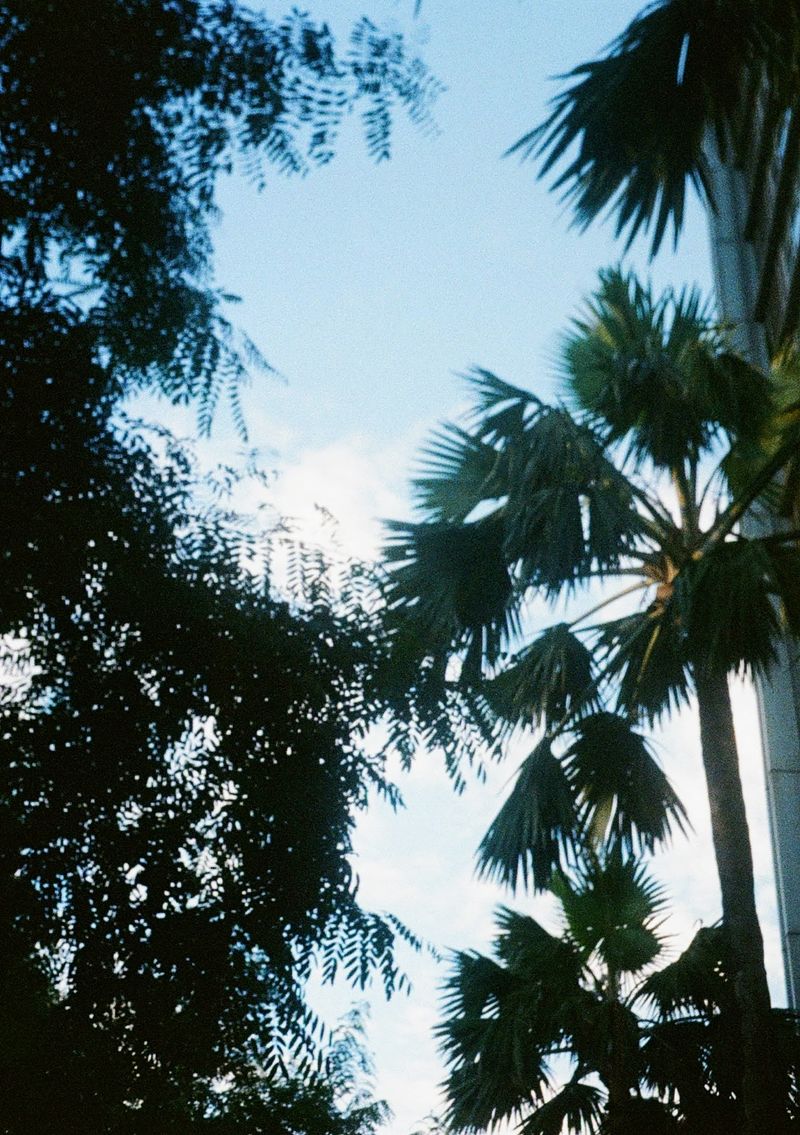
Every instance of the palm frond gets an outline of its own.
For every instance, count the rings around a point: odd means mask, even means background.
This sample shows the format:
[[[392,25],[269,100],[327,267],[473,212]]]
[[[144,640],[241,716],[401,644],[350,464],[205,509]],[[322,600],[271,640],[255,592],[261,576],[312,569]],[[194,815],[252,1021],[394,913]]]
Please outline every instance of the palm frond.
[[[582,859],[572,878],[560,873],[553,878],[552,889],[561,904],[569,941],[573,942],[580,955],[588,959],[593,954],[598,954],[613,973],[639,972],[654,959],[661,949],[661,940],[657,932],[665,905],[664,888],[649,876],[643,864],[635,859],[625,858],[617,850],[601,859],[589,856]]]
[[[606,712],[598,712],[582,719],[574,725],[575,737],[563,757],[563,767],[576,798],[582,828],[599,842],[614,841],[631,854],[650,849],[667,840],[672,829],[685,830],[687,820],[685,810],[666,776],[655,759],[646,739],[631,727],[625,718]]]
[[[448,1102],[447,1123],[456,1130],[478,1131],[544,1103],[549,1087],[548,1059],[563,1046],[565,1016],[578,1018],[588,996],[581,987],[583,965],[572,944],[549,934],[533,919],[502,908],[497,915],[499,934],[494,943],[499,963],[478,954],[458,954],[445,987],[444,1005],[446,1018],[436,1031],[450,1071],[445,1086]]]
[[[632,274],[614,268],[601,273],[599,290],[587,301],[585,314],[573,321],[572,329],[563,339],[562,370],[576,406],[591,415],[611,442],[626,441],[637,466],[646,461],[667,469],[680,468],[688,456],[695,460],[707,450],[721,430],[730,439],[756,440],[772,412],[769,388],[761,372],[730,351],[725,336],[712,319],[710,311],[695,288],[656,296]]]
[[[795,626],[800,602],[796,572],[800,559],[795,549],[773,546],[762,540],[737,539],[718,544],[699,560],[687,565],[676,578],[673,601],[685,638],[685,653],[696,668],[714,673],[766,673],[775,658],[775,636],[779,623],[779,615],[771,599],[785,590]]]
[[[540,1039],[531,1035],[537,1024],[529,1019],[531,1000],[523,997],[523,1004],[519,1005],[520,981],[507,974],[503,976],[503,993],[493,993],[480,1013],[473,1011],[480,998],[469,987],[473,979],[483,982],[479,954],[468,959],[459,954],[456,971],[447,982],[448,1002],[455,1011],[437,1027],[436,1032],[449,1072],[444,1086],[448,1102],[446,1118],[450,1128],[460,1131],[479,1131],[517,1114],[532,1100],[543,1096],[549,1081],[545,1051],[558,1040],[547,1029]]]
[[[669,227],[676,242],[684,219],[687,188],[691,185],[707,202],[711,197],[703,140],[709,126],[715,130],[723,155],[728,150],[726,128],[733,120],[740,104],[742,80],[755,56],[763,67],[768,59],[771,71],[784,66],[773,34],[768,35],[772,51],[765,51],[763,41],[771,29],[778,6],[769,3],[760,8],[750,0],[721,5],[714,0],[661,0],[648,6],[611,45],[605,56],[580,66],[565,77],[575,81],[554,99],[551,117],[517,142],[510,152],[526,158],[542,158],[541,177],[559,165],[563,169],[555,183],[573,207],[577,224],[584,228],[607,209],[616,214],[616,235],[626,232],[629,244],[639,232],[652,231],[651,253],[655,255]]]
[[[694,1013],[703,1014],[731,1008],[733,1000],[732,977],[730,950],[724,928],[719,925],[700,929],[689,945],[677,959],[649,976],[642,984],[637,995],[637,1001],[657,1011],[659,1017],[666,1019]]]
[[[466,647],[472,673],[478,675],[482,658],[493,664],[505,643],[518,628],[517,617],[518,601],[503,550],[504,528],[501,514],[496,512],[470,523],[389,524],[390,538],[386,553],[388,561],[397,565],[391,573],[388,588],[389,602],[393,609],[425,629],[432,642],[444,648]]]
[[[506,494],[507,479],[504,475],[504,457],[494,446],[456,426],[447,424],[432,436],[422,451],[422,467],[413,484],[416,499],[428,519],[440,522],[464,522],[476,508],[485,502],[499,499]]]
[[[562,765],[553,752],[548,739],[539,742],[521,766],[512,790],[480,844],[477,855],[479,873],[515,888],[520,879],[527,888],[529,881],[535,889],[544,889],[549,883],[553,870],[568,859],[574,848],[577,818],[573,791]]]
[[[797,523],[800,519],[800,341],[796,338],[785,346],[773,360],[769,378],[773,416],[763,427],[760,437],[745,440],[734,447],[724,460],[722,469],[734,507],[742,497],[752,497],[752,484],[759,486],[758,502],[779,515]],[[765,488],[760,474],[766,465],[771,472]],[[773,467],[777,456],[779,469]]]
[[[595,705],[597,700],[591,652],[566,624],[560,623],[549,628],[504,666],[501,672],[485,684],[485,695],[491,707],[505,720],[515,724],[535,726],[543,722],[553,725],[570,715]]]
[[[684,650],[684,630],[671,597],[664,601],[657,601],[646,611],[608,621],[597,629],[596,654],[597,662],[615,695],[618,712],[622,714],[642,717],[651,724],[657,722],[663,715],[688,703],[691,691]]]
[[[517,1128],[521,1135],[560,1135],[566,1125],[567,1130],[578,1135],[592,1135],[599,1131],[605,1102],[605,1093],[596,1086],[573,1078],[564,1085],[559,1092],[536,1108]]]
[[[505,968],[490,958],[476,952],[460,952],[455,955],[455,966],[444,987],[442,1006],[446,1014],[457,1017],[479,1018],[496,1009],[498,1002],[511,987],[512,978]]]
[[[474,392],[475,403],[470,419],[477,427],[481,437],[491,443],[506,441],[518,436],[524,428],[526,422],[542,405],[541,401],[531,392],[515,386],[482,368],[474,368],[464,376]]]
[[[595,571],[615,571],[642,531],[642,522],[635,509],[630,485],[605,454],[603,445],[591,429],[578,423],[563,408],[541,407],[526,425],[522,433],[506,446],[509,490],[504,510],[506,556],[517,565],[521,583],[553,596]]]
[[[496,912],[496,923],[499,932],[494,943],[495,953],[507,970],[525,978],[526,981],[549,981],[566,991],[572,990],[579,984],[583,969],[583,962],[580,952],[571,941],[550,934],[540,923],[530,916],[521,914],[502,905]]]

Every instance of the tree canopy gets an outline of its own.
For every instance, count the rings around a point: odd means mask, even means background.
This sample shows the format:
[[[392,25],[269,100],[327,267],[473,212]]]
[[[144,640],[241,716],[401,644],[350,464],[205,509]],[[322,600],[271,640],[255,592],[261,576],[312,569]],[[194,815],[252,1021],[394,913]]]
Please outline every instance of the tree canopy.
[[[94,0],[36,4],[6,0],[0,6],[0,63],[4,92],[0,118],[0,238],[3,248],[1,285],[10,299],[48,282],[65,304],[71,300],[89,313],[97,345],[127,389],[150,385],[175,398],[196,400],[206,429],[220,391],[226,390],[236,409],[238,384],[258,355],[250,344],[239,342],[225,312],[225,294],[212,280],[210,230],[218,178],[235,168],[262,185],[269,169],[298,174],[331,159],[342,119],[356,110],[362,114],[368,150],[377,161],[389,156],[392,108],[405,108],[416,122],[426,123],[438,86],[419,59],[409,56],[400,33],[382,31],[366,18],[359,21],[342,51],[326,26],[296,12],[278,23],[231,0]]]
[[[412,750],[414,730],[449,732],[452,720],[438,690],[412,689],[387,672],[383,630],[370,579],[357,564],[335,572],[317,556],[298,553],[301,587],[292,594],[277,584],[270,560],[270,535],[247,527],[218,481],[199,470],[189,447],[131,417],[130,396],[146,387],[197,406],[205,429],[224,390],[237,412],[239,384],[261,357],[227,320],[226,296],[213,279],[210,232],[217,180],[237,165],[259,182],[268,171],[301,173],[331,157],[339,124],[351,111],[363,112],[368,151],[386,158],[393,107],[424,123],[437,86],[401,38],[362,19],[341,51],[327,28],[297,13],[278,23],[232,2],[124,0],[35,4],[0,2],[0,522],[3,532],[0,848],[5,1000],[0,1024],[7,1131],[80,1130],[134,1132],[189,1129],[185,1104],[203,1084],[260,1076],[271,1082],[307,1068],[320,1027],[304,1001],[302,981],[314,964],[361,987],[376,975],[389,993],[401,982],[392,951],[398,936],[414,941],[399,922],[362,910],[348,858],[355,816],[372,788],[396,800],[371,725],[389,726],[390,743]]]

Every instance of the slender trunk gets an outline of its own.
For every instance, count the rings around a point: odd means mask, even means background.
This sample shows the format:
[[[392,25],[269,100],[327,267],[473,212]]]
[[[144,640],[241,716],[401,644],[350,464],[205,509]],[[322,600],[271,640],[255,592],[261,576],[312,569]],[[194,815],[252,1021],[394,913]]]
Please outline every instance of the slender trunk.
[[[609,966],[606,979],[606,996],[610,1017],[610,1041],[605,1082],[607,1090],[607,1117],[605,1130],[611,1135],[622,1135],[625,1128],[625,1110],[630,1098],[630,1085],[626,1070],[627,1062],[626,1058],[624,1024],[621,1014],[619,979],[614,970]]]
[[[763,941],[756,910],[753,867],[749,833],[742,789],[727,676],[697,672],[695,678],[700,719],[702,754],[710,806],[712,833],[722,899],[723,920],[727,929],[735,968],[734,987],[741,1016],[743,1077],[742,1100],[746,1135],[772,1135],[783,1130],[786,1123],[786,1110],[780,1084],[776,1081],[771,1053],[771,1006],[764,959]]]

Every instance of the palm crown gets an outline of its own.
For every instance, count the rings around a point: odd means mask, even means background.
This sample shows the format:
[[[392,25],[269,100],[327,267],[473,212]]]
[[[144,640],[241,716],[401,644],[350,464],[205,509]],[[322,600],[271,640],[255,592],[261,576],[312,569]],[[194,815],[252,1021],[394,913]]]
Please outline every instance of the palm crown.
[[[445,426],[431,442],[416,486],[424,522],[392,525],[392,600],[428,653],[460,656],[462,684],[478,683],[486,703],[505,726],[542,726],[543,734],[481,850],[483,865],[510,880],[530,866],[536,883],[543,886],[574,830],[611,823],[629,843],[650,846],[684,813],[634,723],[654,721],[690,696],[695,672],[763,671],[772,659],[772,634],[779,619],[800,630],[800,557],[793,536],[751,540],[737,533],[737,521],[792,453],[789,437],[774,443],[769,457],[758,443],[773,410],[765,378],[728,349],[724,334],[710,322],[694,291],[657,299],[633,278],[611,270],[602,276],[599,290],[565,338],[562,358],[567,400],[552,406],[482,370],[471,374],[477,409],[468,428]],[[526,609],[535,594],[575,606],[582,594],[590,605],[532,635],[527,633]],[[614,600],[639,596],[641,604],[613,615]],[[622,585],[596,599],[597,577]],[[731,468],[739,478],[737,492],[726,492]]]

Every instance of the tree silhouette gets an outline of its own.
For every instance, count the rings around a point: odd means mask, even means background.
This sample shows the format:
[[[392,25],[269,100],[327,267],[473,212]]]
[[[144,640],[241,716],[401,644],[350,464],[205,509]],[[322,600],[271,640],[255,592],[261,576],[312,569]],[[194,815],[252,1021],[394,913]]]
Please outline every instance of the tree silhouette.
[[[773,410],[764,376],[731,352],[693,292],[656,298],[633,278],[616,271],[603,274],[599,290],[564,341],[562,368],[571,405],[550,405],[482,370],[472,376],[477,404],[470,428],[447,427],[431,442],[417,487],[425,522],[395,525],[388,556],[395,563],[390,593],[403,621],[400,632],[429,654],[461,659],[460,682],[480,688],[487,703],[507,726],[539,724],[544,731],[480,850],[483,868],[511,882],[529,866],[535,886],[547,885],[549,872],[589,830],[622,834],[630,851],[665,836],[665,817],[680,820],[680,811],[631,724],[653,723],[696,696],[724,921],[730,937],[740,1011],[748,1122],[761,1113],[782,1122],[769,1066],[769,996],[754,897],[752,862],[727,682],[732,673],[764,673],[773,661],[773,633],[781,623],[795,636],[800,628],[797,533],[749,539],[737,527],[743,513],[761,498],[777,470],[792,461],[796,438],[791,428],[769,454],[759,450],[759,437]],[[536,597],[567,601],[567,617],[532,636],[527,605]],[[727,478],[747,454],[749,476],[734,489]],[[595,593],[597,582],[614,580],[620,587]],[[622,601],[629,607],[613,617],[608,609]]]

